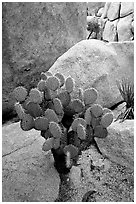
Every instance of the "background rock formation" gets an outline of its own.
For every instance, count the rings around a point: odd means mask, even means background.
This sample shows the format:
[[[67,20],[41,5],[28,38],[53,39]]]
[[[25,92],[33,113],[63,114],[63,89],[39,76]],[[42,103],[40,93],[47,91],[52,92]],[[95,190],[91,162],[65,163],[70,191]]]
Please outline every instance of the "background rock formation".
[[[81,40],[86,39],[86,3],[70,2],[59,2],[47,3],[41,2],[37,3],[29,2],[10,2],[2,4],[2,45],[3,53],[2,68],[3,72],[2,81],[2,93],[3,99],[2,104],[3,116],[10,113],[13,109],[13,100],[11,96],[11,93],[14,88],[19,85],[23,85],[27,88],[31,88],[35,85],[37,80],[39,80],[40,72],[44,70],[48,70],[55,60],[65,52],[72,46]]]
[[[101,18],[104,19],[105,23],[103,34],[103,39],[109,41],[130,41],[134,39],[134,2],[106,2],[105,5]]]

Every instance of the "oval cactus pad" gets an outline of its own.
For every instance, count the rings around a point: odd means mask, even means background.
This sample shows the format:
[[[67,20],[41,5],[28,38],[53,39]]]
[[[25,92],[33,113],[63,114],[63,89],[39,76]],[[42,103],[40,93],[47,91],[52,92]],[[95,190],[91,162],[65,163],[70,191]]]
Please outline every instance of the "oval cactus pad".
[[[100,122],[103,127],[107,128],[113,121],[113,113],[105,113],[107,114],[103,115]]]
[[[89,88],[85,90],[84,91],[84,101],[85,105],[91,104],[95,102],[97,98],[98,94],[97,90],[94,88]]]
[[[30,90],[29,97],[30,101],[36,103],[40,104],[42,101],[43,96],[41,92],[36,88],[34,88]]]
[[[24,113],[25,115],[24,109],[23,109],[21,104],[18,102],[17,101],[14,105],[16,112],[18,115],[19,119],[23,119]]]
[[[54,138],[48,138],[44,143],[42,147],[42,150],[46,152],[52,149],[53,147]]]
[[[84,109],[84,105],[81,100],[77,99],[73,99],[71,102],[71,106],[73,110],[77,113],[79,113],[83,111]]]
[[[85,112],[84,118],[87,124],[90,125],[92,118],[92,113],[90,111],[90,106]]]
[[[20,102],[24,101],[26,98],[28,93],[27,92],[26,88],[22,86],[18,86],[20,87],[16,87],[13,92],[13,94],[16,100]]]
[[[70,94],[66,91],[62,92],[60,92],[57,97],[58,98],[59,98],[61,102],[64,107],[68,106],[71,100],[71,98]]]
[[[102,126],[103,125],[99,125],[95,127],[94,130],[94,137],[103,138],[107,137],[108,133],[107,129]]]
[[[49,123],[49,129],[54,138],[60,138],[62,133],[61,127],[60,127],[58,123],[52,121],[52,122]]]
[[[67,76],[65,83],[65,87],[68,93],[71,93],[73,91],[75,84],[75,83],[74,79],[70,76],[68,78]]]
[[[97,104],[93,104],[90,109],[90,110],[95,117],[98,117],[102,115],[103,113],[103,109],[101,105]]]
[[[39,104],[29,101],[26,106],[26,110],[27,110],[29,114],[35,118],[41,116],[43,113],[42,109]]]
[[[34,120],[32,116],[28,114],[24,114],[23,118],[20,123],[20,128],[21,126],[22,130],[27,131],[31,130],[34,126]]]
[[[43,117],[37,117],[34,122],[34,126],[36,130],[42,130],[40,131],[44,130],[47,130],[49,123],[47,118]]]
[[[62,87],[63,86],[65,82],[65,78],[64,78],[63,74],[59,73],[56,73],[54,76],[58,78],[60,82],[60,87]]]
[[[37,87],[39,91],[45,91],[46,87],[46,81],[42,79],[38,82]]]
[[[78,124],[77,129],[78,138],[82,139],[80,140],[85,140],[86,138],[86,131],[85,127],[81,124]]]
[[[47,78],[46,82],[46,86],[50,89],[54,91],[60,87],[60,83],[58,78],[54,76],[51,76]]]
[[[58,118],[55,112],[53,112],[55,111],[51,109],[47,109],[45,112],[44,116],[48,119],[49,122],[52,122],[53,121],[57,123],[59,122]]]
[[[77,128],[78,124],[82,124],[86,129],[86,121],[82,118],[78,118],[74,119],[74,120],[71,126],[73,131],[77,131]]]

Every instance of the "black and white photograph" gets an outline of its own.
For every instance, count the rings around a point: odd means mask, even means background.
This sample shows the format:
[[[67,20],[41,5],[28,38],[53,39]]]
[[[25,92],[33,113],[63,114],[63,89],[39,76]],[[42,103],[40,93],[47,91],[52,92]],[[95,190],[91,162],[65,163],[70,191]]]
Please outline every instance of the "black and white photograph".
[[[1,1],[2,19],[2,96],[2,183],[2,202],[134,202],[134,1],[99,2],[95,1],[83,2],[79,1],[71,2],[64,1],[60,2],[56,1],[17,1]]]

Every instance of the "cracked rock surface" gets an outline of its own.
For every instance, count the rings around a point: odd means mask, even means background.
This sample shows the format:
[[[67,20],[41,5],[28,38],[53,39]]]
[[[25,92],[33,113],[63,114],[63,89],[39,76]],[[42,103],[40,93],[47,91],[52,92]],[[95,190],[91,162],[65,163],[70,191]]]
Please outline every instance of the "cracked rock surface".
[[[3,139],[2,140],[2,169],[3,167],[2,174],[2,201],[5,202],[47,202],[53,202],[57,198],[59,189],[60,179],[58,174],[53,165],[53,158],[50,152],[46,153],[42,152],[42,146],[44,139],[40,137],[40,134],[34,130],[26,132],[22,131],[20,127],[19,128],[19,123],[16,123],[3,127],[2,134]]]

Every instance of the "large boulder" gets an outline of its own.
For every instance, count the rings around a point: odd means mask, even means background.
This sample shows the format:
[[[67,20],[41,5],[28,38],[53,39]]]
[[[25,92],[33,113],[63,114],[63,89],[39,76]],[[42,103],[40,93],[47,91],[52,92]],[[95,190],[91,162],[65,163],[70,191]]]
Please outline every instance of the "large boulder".
[[[73,97],[78,97],[78,89],[81,88],[85,89],[91,87],[97,88],[99,94],[97,102],[102,105],[106,107],[110,107],[118,102],[122,99],[119,91],[116,84],[116,81],[120,81],[123,78],[128,78],[133,82],[134,72],[134,52],[133,43],[128,42],[116,43],[117,42],[111,43],[106,43],[102,41],[91,39],[93,40],[84,40],[78,43],[70,49],[60,57],[58,59],[50,69],[50,71],[54,74],[58,72],[62,73],[66,77],[70,75],[75,79],[76,84],[75,89],[73,93]]]
[[[78,42],[86,38],[86,3],[80,2],[22,2],[6,2],[2,4],[2,38],[3,72],[2,78],[3,92],[2,97],[3,95],[3,114],[9,114],[9,111],[13,109],[13,100],[9,95],[17,85],[23,85],[27,88],[34,87],[40,77],[40,72],[44,70],[48,70],[55,60],[65,52],[72,46]]]
[[[28,132],[23,132],[19,126],[19,122],[14,124],[6,125],[2,128],[2,189],[2,201],[5,202],[53,202],[57,197],[59,192],[59,188],[60,180],[59,175],[54,167],[53,162],[53,158],[50,152],[46,153],[42,151],[42,145],[44,142],[44,140],[36,130],[32,130]]]
[[[105,138],[104,139],[96,138],[96,141],[101,152],[108,157],[111,161],[126,167],[132,169],[134,169],[134,121],[132,120],[125,120],[124,122],[120,123],[119,121],[115,122],[112,123],[108,128],[108,136]]]

